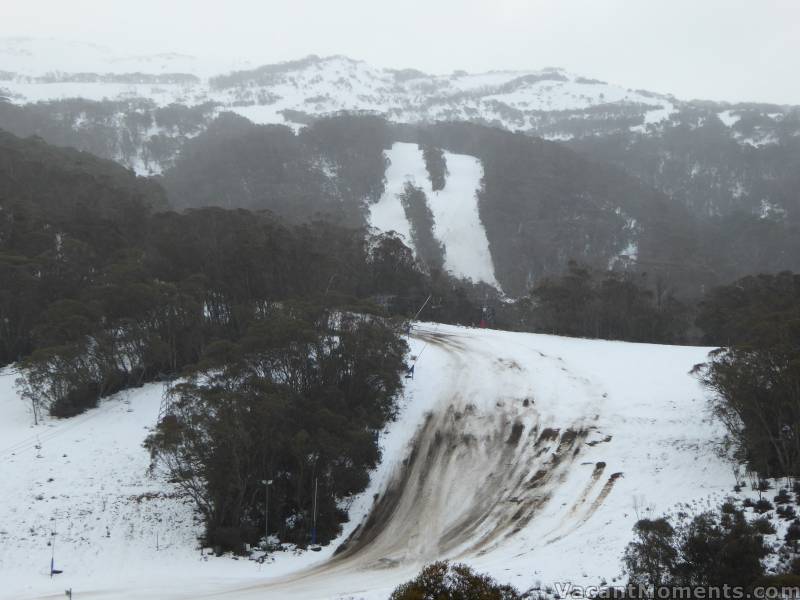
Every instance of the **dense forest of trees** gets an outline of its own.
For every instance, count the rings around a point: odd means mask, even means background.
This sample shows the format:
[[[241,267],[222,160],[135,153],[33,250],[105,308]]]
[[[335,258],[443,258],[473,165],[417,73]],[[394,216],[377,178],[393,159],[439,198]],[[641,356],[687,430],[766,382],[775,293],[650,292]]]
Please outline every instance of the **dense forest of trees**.
[[[391,322],[380,318],[323,310],[307,303],[288,303],[269,309],[252,322],[237,342],[221,341],[211,344],[191,377],[171,389],[168,415],[147,442],[158,467],[196,502],[207,524],[206,543],[241,551],[245,542],[254,543],[263,535],[265,526],[282,540],[305,545],[310,538],[325,543],[337,535],[339,523],[348,517],[339,502],[363,490],[368,482],[368,471],[378,463],[377,434],[395,412],[395,399],[400,389],[406,345]],[[270,481],[270,515],[265,524],[265,482]],[[314,498],[316,494],[316,531],[312,532]]]
[[[0,363],[5,364],[27,355],[38,345],[34,338],[40,334],[41,318],[51,303],[64,302],[80,293],[90,277],[96,276],[107,260],[144,237],[150,212],[166,206],[166,198],[160,187],[135,176],[118,165],[72,150],[55,149],[36,139],[23,141],[0,131],[0,309],[0,326],[3,330],[0,340]]]
[[[159,106],[151,100],[141,98],[95,101],[78,98],[55,100],[22,105],[5,102],[0,97],[0,128],[21,137],[37,136],[51,144],[76,148],[130,167],[136,165],[157,173],[170,166],[175,157],[186,142],[205,128],[216,110],[216,105],[210,102],[192,106],[176,104]]]
[[[433,191],[439,191],[445,188],[448,174],[447,162],[442,149],[431,145],[425,145],[422,147],[423,157],[432,187]]]
[[[658,280],[650,282],[646,274],[627,271],[595,271],[571,261],[565,274],[557,277],[545,278],[534,287],[527,302],[523,301],[523,313],[521,317],[527,328],[538,331],[572,336],[660,343],[686,343],[691,336],[691,307],[680,301]]]
[[[717,115],[725,107],[711,102],[694,106],[682,106],[666,123],[643,134],[625,130],[593,135],[581,135],[565,144],[587,156],[617,165],[646,184],[669,195],[674,204],[686,207],[695,231],[692,254],[685,257],[688,265],[693,263],[706,269],[705,286],[723,284],[748,274],[800,269],[800,140],[797,134],[800,123],[800,109],[762,105],[727,107],[736,120],[729,130]],[[765,118],[764,113],[783,114],[777,119]],[[768,143],[759,143],[760,136]]]
[[[748,589],[761,579],[765,572],[761,560],[769,553],[763,539],[764,528],[773,528],[769,522],[750,522],[741,509],[729,503],[716,510],[704,512],[690,518],[684,514],[676,520],[663,518],[638,520],[634,528],[635,538],[627,547],[624,558],[632,590],[652,590],[689,587],[711,586],[721,588],[726,585]]]
[[[444,248],[434,235],[434,219],[425,194],[423,190],[409,182],[407,182],[400,196],[400,200],[409,223],[412,241],[418,257],[428,271],[434,270],[441,271],[444,267]]]
[[[165,173],[163,181],[173,206],[178,209],[217,206],[255,210],[270,210],[284,219],[300,222],[316,217],[353,226],[366,224],[366,206],[383,192],[386,163],[383,152],[390,144],[388,123],[377,117],[343,115],[317,120],[297,135],[288,127],[278,125],[258,126],[232,113],[222,113],[206,131],[186,144],[172,169]]]
[[[581,152],[618,165],[655,188],[668,192],[675,201],[688,207],[697,216],[729,215],[735,213],[758,216],[764,203],[786,213],[796,223],[800,217],[800,199],[796,193],[800,167],[800,142],[796,133],[800,127],[800,110],[777,106],[759,105],[723,106],[713,103],[680,106],[661,127],[655,128],[645,134],[622,129],[616,132],[608,131],[603,135],[580,135],[566,144]],[[720,120],[719,113],[727,107],[734,121],[730,129]],[[766,134],[768,143],[759,144],[759,133]],[[781,115],[778,119],[766,118],[765,113]]]
[[[711,361],[696,368],[704,383],[716,393],[715,410],[726,426],[736,448],[738,457],[763,477],[795,476],[800,468],[800,275],[786,272],[776,275],[762,275],[746,278],[712,291],[701,304],[697,323],[705,330],[708,342],[723,345],[712,354]]]
[[[697,239],[689,227],[692,221],[687,212],[656,191],[609,165],[590,161],[558,144],[496,129],[461,123],[449,123],[417,128],[401,127],[399,135],[422,144],[478,157],[484,169],[483,187],[479,192],[479,212],[487,234],[497,277],[506,292],[516,296],[525,295],[537,280],[564,272],[571,259],[597,269],[606,269],[634,243],[637,248],[637,257],[649,272],[658,272],[664,278],[692,293],[699,293],[698,280],[708,281],[708,274],[688,258]]]

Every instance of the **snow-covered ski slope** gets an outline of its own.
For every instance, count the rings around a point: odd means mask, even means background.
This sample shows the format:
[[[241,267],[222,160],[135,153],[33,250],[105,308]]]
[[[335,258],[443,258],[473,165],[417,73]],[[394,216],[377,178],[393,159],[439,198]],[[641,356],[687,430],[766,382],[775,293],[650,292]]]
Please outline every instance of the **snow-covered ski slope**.
[[[224,557],[202,561],[186,535],[192,530],[189,508],[174,502],[161,531],[173,530],[170,546],[156,552],[152,529],[133,499],[117,507],[129,519],[106,538],[102,524],[113,519],[112,503],[82,504],[91,489],[115,498],[131,497],[144,489],[167,489],[145,477],[146,453],[139,445],[156,416],[160,386],[152,386],[108,401],[79,421],[29,429],[23,404],[11,394],[5,377],[0,407],[3,430],[18,442],[50,433],[39,452],[28,442],[0,455],[0,580],[0,598],[55,598],[71,585],[77,597],[114,600],[139,598],[320,599],[386,599],[392,589],[430,561],[441,558],[459,559],[522,589],[564,581],[587,585],[612,580],[620,571],[620,557],[636,519],[650,507],[659,513],[685,501],[702,510],[729,493],[735,481],[731,467],[715,451],[722,432],[709,420],[703,390],[687,371],[705,358],[709,349],[596,341],[420,324],[412,336],[412,355],[417,358],[415,379],[408,382],[399,418],[383,436],[384,459],[365,493],[355,501],[343,537],[319,553],[280,556],[275,563],[263,565]],[[71,534],[57,536],[56,557],[65,572],[52,581],[46,576],[49,554],[44,533],[27,533],[37,514],[70,514]],[[69,466],[62,453],[87,462],[83,469]],[[345,549],[332,558],[333,549],[345,542]]]
[[[67,420],[50,420],[36,428],[28,405],[18,398],[13,387],[14,375],[5,371],[0,379],[0,553],[0,598],[18,598],[7,586],[43,578],[49,571],[51,534],[55,531],[55,566],[86,579],[102,577],[109,573],[123,582],[128,568],[156,551],[156,543],[167,562],[177,555],[191,554],[199,530],[194,522],[192,507],[173,496],[174,490],[147,475],[149,456],[142,446],[148,427],[153,426],[158,415],[162,386],[154,385],[121,394],[84,414]],[[170,568],[153,560],[151,568]]]
[[[408,181],[423,190],[434,218],[434,236],[444,246],[445,268],[457,276],[487,283],[500,289],[495,277],[487,236],[479,215],[477,193],[482,184],[483,167],[476,157],[445,152],[448,173],[444,190],[433,191],[421,150],[416,143],[395,143],[386,153],[389,163],[386,173],[386,187],[380,200],[371,206],[369,219],[372,226],[383,231],[395,231],[403,237],[409,246],[413,247],[409,223],[399,197]]]

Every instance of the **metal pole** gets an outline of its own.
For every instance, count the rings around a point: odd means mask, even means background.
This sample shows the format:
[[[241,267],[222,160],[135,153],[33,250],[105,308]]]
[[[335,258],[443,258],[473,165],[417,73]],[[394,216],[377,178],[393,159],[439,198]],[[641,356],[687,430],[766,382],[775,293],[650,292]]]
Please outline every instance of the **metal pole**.
[[[269,500],[269,488],[273,482],[273,480],[262,480],[262,482],[265,486],[265,549],[268,549],[268,522]]]
[[[427,304],[431,298],[430,294],[426,299],[425,301],[417,312],[412,320],[416,321],[420,314]]]
[[[269,484],[267,484],[266,487],[265,511],[265,545],[269,546],[268,545],[268,530],[269,496]]]
[[[318,481],[318,478],[315,478],[315,483],[313,503],[313,513],[312,536],[312,545],[316,545],[316,529],[317,507]]]
[[[55,537],[56,533],[54,528],[52,535],[51,561],[50,570],[50,577],[52,578],[54,574],[54,561],[55,541]]]

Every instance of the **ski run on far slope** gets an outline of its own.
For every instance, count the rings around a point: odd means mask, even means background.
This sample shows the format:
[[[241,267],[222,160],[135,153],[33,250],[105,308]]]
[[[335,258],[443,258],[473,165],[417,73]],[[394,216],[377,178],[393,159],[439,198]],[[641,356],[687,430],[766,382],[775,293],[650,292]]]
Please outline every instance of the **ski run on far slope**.
[[[380,200],[370,208],[370,225],[384,231],[395,231],[403,237],[407,244],[413,246],[410,226],[399,197],[408,181],[423,190],[434,219],[434,235],[444,247],[445,268],[456,276],[486,283],[498,288],[486,233],[479,216],[477,195],[483,176],[482,164],[476,157],[444,152],[448,173],[444,190],[433,191],[421,150],[416,143],[395,143],[386,154],[390,163],[386,172],[386,187]]]

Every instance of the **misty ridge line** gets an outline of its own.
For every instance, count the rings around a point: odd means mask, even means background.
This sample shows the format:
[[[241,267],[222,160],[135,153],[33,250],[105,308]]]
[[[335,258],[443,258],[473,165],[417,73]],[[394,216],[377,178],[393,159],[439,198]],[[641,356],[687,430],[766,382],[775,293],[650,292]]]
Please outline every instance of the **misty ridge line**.
[[[270,75],[275,76],[337,61],[365,67],[386,81],[402,86],[411,82],[423,80],[443,82],[454,79],[502,75],[508,77],[509,81],[496,85],[489,84],[472,89],[472,93],[495,91],[502,93],[510,90],[514,80],[530,83],[531,78],[543,80],[567,76],[573,81],[580,84],[609,85],[605,80],[570,74],[567,69],[552,65],[535,68],[497,68],[486,70],[454,69],[448,73],[427,71],[412,67],[396,68],[377,66],[370,61],[338,53],[324,54],[310,53],[299,58],[276,61],[251,59],[244,56],[231,57],[205,56],[168,51],[149,54],[119,53],[107,46],[76,41],[46,40],[18,36],[0,38],[0,82],[16,80],[28,83],[109,83],[198,85],[206,83],[213,88],[223,88],[238,81],[253,80]],[[627,90],[656,98],[677,99],[674,94],[648,91],[633,87],[617,86]],[[36,58],[37,46],[44,42],[55,44],[55,49],[44,48],[48,55],[44,60]],[[731,98],[727,104],[736,105],[742,103]],[[774,106],[791,106],[775,102]],[[75,57],[70,57],[70,50],[74,50]],[[15,62],[23,64],[12,69]]]

